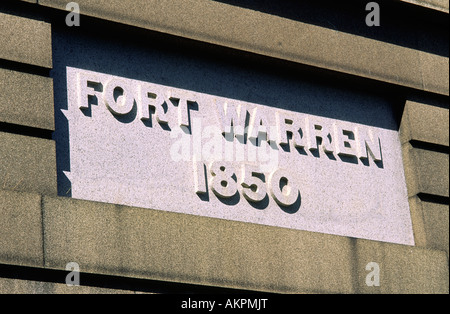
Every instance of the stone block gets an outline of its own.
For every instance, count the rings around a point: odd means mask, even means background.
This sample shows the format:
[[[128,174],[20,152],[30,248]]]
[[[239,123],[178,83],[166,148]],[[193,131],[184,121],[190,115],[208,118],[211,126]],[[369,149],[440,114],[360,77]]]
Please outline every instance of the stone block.
[[[14,134],[0,132],[0,189],[36,193],[48,195],[57,195],[56,161],[55,143],[51,140],[36,138]]]
[[[447,255],[449,252],[449,206],[447,205],[421,201],[422,205],[424,222],[426,237],[426,247],[447,251]]]
[[[190,215],[64,198],[43,197],[45,261],[47,268],[64,269],[67,262],[78,262],[81,272],[86,272],[166,281],[262,291],[283,292],[328,292],[353,293],[350,239],[343,237],[209,218]]]
[[[427,8],[447,13],[449,13],[449,2],[446,0],[402,0],[402,1],[410,3]]]
[[[3,69],[0,68],[0,122],[4,122],[50,130],[54,130],[54,115],[53,92],[53,84],[51,78]]]
[[[362,103],[348,97],[341,111],[349,113],[344,120],[333,119],[329,110],[323,105],[319,116],[306,114],[306,104],[299,112],[184,90],[157,84],[67,67],[67,110],[62,111],[68,122],[67,135],[57,140],[59,147],[67,145],[70,152],[70,171],[63,171],[71,184],[59,190],[70,190],[72,197],[81,199],[241,221],[279,227],[413,245],[413,237],[398,134],[390,106],[368,95],[364,97],[375,110],[371,118],[384,121],[384,126],[347,123],[351,119],[359,120],[356,116]],[[258,146],[251,141],[229,140],[220,135],[232,122],[222,122],[233,113],[242,117],[248,114],[250,123],[248,138],[260,134],[259,121],[263,120],[269,137],[276,138],[276,133],[287,125],[285,117],[292,119],[292,128],[302,128],[302,133],[293,131],[295,139],[290,141],[290,146],[282,144],[282,140],[274,140],[270,147],[262,142]],[[159,99],[169,93],[183,99],[177,109],[169,100],[165,117],[172,132],[161,127],[155,117],[148,112],[148,100],[140,101],[139,89],[158,94]],[[112,99],[115,86],[125,89],[128,109],[124,104],[120,117]],[[289,185],[281,198],[280,181],[276,177],[284,172]],[[187,134],[179,128],[179,118],[184,116],[192,132]],[[104,86],[103,96],[88,87],[88,80]],[[256,196],[243,186],[249,182],[260,187],[260,195]],[[344,102],[334,93],[333,106],[338,107]],[[320,148],[316,137],[327,139]],[[195,110],[188,109],[187,102],[197,104]],[[280,94],[279,102],[289,101],[287,96]],[[264,179],[253,176],[250,172],[264,174]],[[90,105],[89,98],[96,98],[97,105]],[[197,178],[199,183],[197,193],[193,185]],[[222,166],[229,173],[221,176]],[[230,105],[238,103],[241,107],[236,109]],[[361,110],[361,115],[369,115],[367,110]],[[229,178],[229,188],[222,188]],[[294,140],[299,145],[296,149],[292,144]],[[182,101],[186,101],[186,108],[182,108]],[[286,137],[286,130],[278,135]],[[139,103],[134,106],[133,98]],[[240,128],[244,130],[244,120]],[[234,121],[236,129],[239,122]]]
[[[262,55],[377,80],[404,86],[448,95],[448,88],[445,88],[445,77],[448,83],[448,66],[445,68],[438,65],[448,64],[448,59],[431,54],[422,53],[423,69],[417,50],[346,33],[281,17],[218,2],[202,0],[191,0],[178,3],[151,1],[136,1],[131,4],[116,0],[103,3],[91,0],[78,1],[81,13],[90,16],[191,39]],[[41,0],[41,5],[64,10],[67,2],[63,0]],[[426,86],[422,80],[422,71],[424,75]]]
[[[423,86],[425,91],[434,92],[445,95],[449,95],[449,60],[448,56],[446,57],[420,51],[419,53],[420,61],[421,66],[420,67],[423,82]]]
[[[447,109],[428,105],[423,103],[412,101],[407,101],[405,107],[401,123],[400,134],[402,143],[413,140],[418,141],[446,146],[449,146],[449,110]]]
[[[356,258],[358,293],[404,294],[448,294],[449,290],[449,275],[447,255],[444,251],[434,250],[408,246],[363,240],[357,240],[357,244],[355,248]],[[375,265],[368,263],[377,263],[379,272],[379,286],[371,284],[375,282],[375,273],[376,269]]]
[[[431,248],[445,251],[449,254],[449,206],[444,204],[430,202],[421,200],[418,196],[414,196],[409,199],[410,205],[416,246]]]
[[[4,43],[8,43],[0,47],[0,59],[4,59],[17,62],[48,68],[52,67],[51,27],[51,25],[44,22],[26,18],[0,13],[0,42]]]
[[[28,266],[43,266],[43,248],[42,229],[41,206],[41,199],[40,195],[0,190],[0,263]]]

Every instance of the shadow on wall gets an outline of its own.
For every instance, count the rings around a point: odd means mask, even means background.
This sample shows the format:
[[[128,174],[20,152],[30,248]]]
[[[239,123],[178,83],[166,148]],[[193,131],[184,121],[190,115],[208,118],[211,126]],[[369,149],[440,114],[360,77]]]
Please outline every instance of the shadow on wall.
[[[449,56],[448,23],[448,14],[426,9],[420,6],[399,1],[383,0],[375,0],[380,8],[381,27],[368,27],[365,23],[365,17],[370,12],[366,10],[366,4],[373,1],[349,0],[344,1],[326,0],[285,0],[281,1],[261,0],[213,0],[218,2],[262,12],[305,23],[311,24],[338,31],[386,42],[401,46],[420,50],[447,57]]]

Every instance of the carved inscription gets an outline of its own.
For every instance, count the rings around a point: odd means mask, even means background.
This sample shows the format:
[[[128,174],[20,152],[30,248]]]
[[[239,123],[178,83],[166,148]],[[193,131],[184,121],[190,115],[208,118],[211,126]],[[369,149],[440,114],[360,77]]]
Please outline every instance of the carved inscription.
[[[141,81],[67,67],[68,97],[68,109],[63,111],[68,121],[68,145],[70,154],[70,171],[63,171],[71,184],[72,197],[240,221],[413,245],[413,239],[399,141],[397,131],[315,115],[299,112],[283,109],[276,103],[263,105]]]
[[[233,100],[225,101],[218,101],[212,97],[210,103],[199,101],[196,93],[190,93],[181,94],[174,89],[142,82],[137,85],[133,82],[122,79],[111,79],[107,80],[83,73],[78,73],[79,108],[83,110],[90,107],[89,99],[93,96],[99,104],[104,104],[114,116],[123,116],[130,114],[137,106],[138,118],[142,121],[151,120],[160,124],[164,129],[169,131],[175,127],[183,128],[190,133],[191,125],[189,121],[189,116],[193,106],[197,112],[205,106],[215,106],[221,133],[228,141],[233,141],[235,138],[242,142],[257,146],[264,142],[268,143],[271,148],[278,149],[289,145],[303,152],[308,151],[312,157],[314,152],[321,149],[329,156],[337,155],[356,158],[367,161],[382,162],[382,146],[380,137],[370,129],[359,126],[350,127],[344,127],[335,122],[328,124],[318,122],[308,116],[297,113],[277,110],[269,116],[255,105],[251,105]]]
[[[221,135],[229,142],[233,142],[235,138],[246,145],[260,146],[264,143],[273,149],[281,150],[283,146],[292,146],[294,153],[310,151],[311,156],[320,149],[330,158],[334,158],[334,154],[367,161],[370,159],[379,166],[382,160],[381,141],[378,135],[370,130],[362,127],[344,128],[335,122],[327,124],[317,122],[310,118],[297,113],[276,111],[275,115],[269,116],[259,107],[236,101],[221,101],[211,98],[215,106]],[[105,79],[78,72],[79,109],[84,110],[90,107],[89,99],[94,97],[96,103],[107,107],[111,114],[120,117],[130,114],[134,110],[138,110],[137,118],[143,121],[157,122],[165,131],[180,128],[191,135],[191,125],[189,120],[190,112],[195,105],[197,112],[205,106],[214,106],[198,99],[196,93],[180,93],[173,89],[142,82],[138,84],[129,80],[115,78]],[[247,202],[261,202],[269,193],[279,206],[291,206],[297,201],[299,189],[290,177],[287,169],[274,168],[270,173],[265,173],[253,165],[241,164],[236,170],[233,165],[222,160],[214,160],[209,162],[205,173],[205,163],[194,164],[194,184],[196,194],[207,193],[208,177],[211,189],[218,198],[232,198],[240,189]],[[236,181],[238,172],[240,182]]]

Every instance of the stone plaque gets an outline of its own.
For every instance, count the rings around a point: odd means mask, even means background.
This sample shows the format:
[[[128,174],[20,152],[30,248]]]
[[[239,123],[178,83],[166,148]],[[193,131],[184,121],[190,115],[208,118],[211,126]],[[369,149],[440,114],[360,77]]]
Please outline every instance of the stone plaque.
[[[75,198],[155,209],[288,228],[411,245],[414,244],[398,131],[308,114],[146,82],[68,67],[67,71],[68,109],[63,111],[68,121],[68,140],[70,159],[70,171],[64,172],[71,184],[71,195]]]

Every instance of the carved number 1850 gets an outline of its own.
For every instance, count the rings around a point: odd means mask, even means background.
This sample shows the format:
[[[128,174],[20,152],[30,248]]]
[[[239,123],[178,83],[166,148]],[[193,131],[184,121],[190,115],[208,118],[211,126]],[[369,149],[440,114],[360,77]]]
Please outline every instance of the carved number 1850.
[[[208,166],[201,162],[194,161],[194,178],[195,192],[198,194],[206,194],[208,186],[208,173],[211,178],[209,185],[214,194],[220,198],[232,198],[240,189],[243,196],[250,202],[260,202],[265,198],[268,193],[276,201],[278,205],[287,207],[293,205],[297,200],[299,195],[299,191],[294,182],[290,180],[288,172],[283,169],[277,169],[267,175],[259,171],[257,167],[247,164],[242,164],[239,169],[238,174],[240,180],[238,180],[235,167],[230,163],[217,161],[211,162]]]

